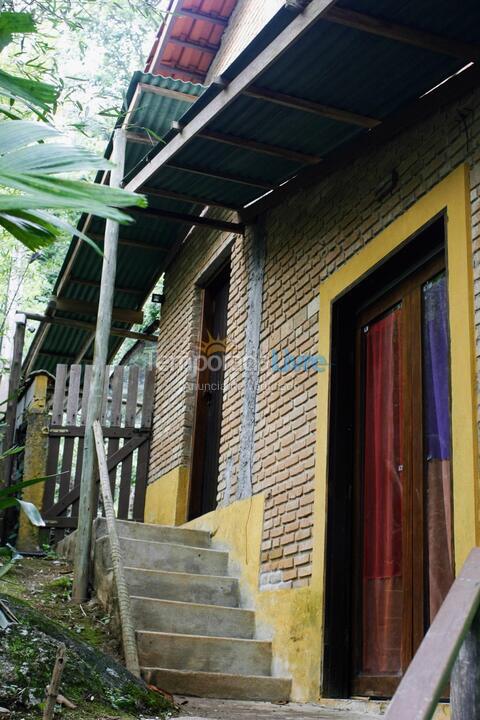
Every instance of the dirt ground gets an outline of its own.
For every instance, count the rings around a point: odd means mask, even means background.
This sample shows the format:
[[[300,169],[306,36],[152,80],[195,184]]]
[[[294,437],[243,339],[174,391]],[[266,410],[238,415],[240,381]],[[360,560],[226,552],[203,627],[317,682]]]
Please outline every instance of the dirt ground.
[[[314,704],[300,704],[292,703],[284,705],[265,703],[192,698],[176,697],[175,699],[180,708],[179,720],[225,720],[264,720],[373,720],[380,719],[380,715],[330,709]]]

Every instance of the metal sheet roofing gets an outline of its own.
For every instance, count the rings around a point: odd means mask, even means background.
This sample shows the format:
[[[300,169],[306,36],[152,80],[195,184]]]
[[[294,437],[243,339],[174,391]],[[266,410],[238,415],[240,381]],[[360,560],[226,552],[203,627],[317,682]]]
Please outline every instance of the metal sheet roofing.
[[[203,82],[217,51],[225,28],[238,0],[170,0],[167,9],[167,17],[160,29],[146,65],[145,71],[154,73],[167,74],[185,81]]]
[[[414,105],[424,107],[431,101],[418,98],[480,56],[480,48],[473,44],[480,21],[479,0],[464,0],[460,8],[455,0],[383,0],[380,11],[375,0],[313,0],[302,13],[283,7],[223,74],[224,84],[213,84],[204,91],[191,84],[186,92],[199,97],[193,104],[185,103],[176,129],[168,129],[170,116],[164,97],[153,103],[140,122],[157,122],[166,133],[163,141],[150,148],[143,142],[128,150],[126,188],[148,192],[151,208],[135,225],[121,231],[123,241],[136,241],[138,246],[122,245],[119,259],[117,285],[135,287],[139,296],[116,291],[115,304],[119,307],[140,308],[165,266],[165,253],[140,248],[138,242],[171,248],[183,238],[193,215],[200,223],[199,209],[210,204],[240,209],[240,217],[252,217],[267,201],[265,193],[282,194],[301,177],[309,177],[323,167],[335,165],[335,159],[354,142],[366,142],[389,126],[399,112]],[[73,275],[78,271],[98,280],[101,265],[85,247],[68,271]],[[56,287],[72,297],[96,298],[95,289],[81,288],[61,277]],[[46,340],[36,345],[54,354],[67,346],[66,335],[49,330]],[[68,336],[72,356],[84,340],[77,333]],[[164,212],[184,214],[183,226],[161,216]],[[480,83],[476,66],[459,77],[469,76],[469,83]],[[33,367],[48,366],[46,356],[39,355]],[[67,357],[51,354],[56,361]],[[156,212],[155,218],[149,217],[152,207]],[[100,233],[100,220],[93,225]],[[155,80],[161,84],[173,81]]]

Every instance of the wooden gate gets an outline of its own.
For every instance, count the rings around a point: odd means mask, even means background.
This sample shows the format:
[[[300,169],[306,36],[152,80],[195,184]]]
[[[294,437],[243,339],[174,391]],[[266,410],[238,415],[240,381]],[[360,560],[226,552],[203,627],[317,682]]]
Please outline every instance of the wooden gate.
[[[143,369],[136,366],[107,367],[101,418],[103,434],[108,444],[107,457],[111,487],[118,518],[143,522],[147,478],[154,390],[154,368]],[[49,440],[47,466],[47,475],[51,477],[46,481],[42,513],[47,527],[54,530],[55,542],[77,526],[79,495],[89,388],[91,376],[91,366],[71,365],[57,365],[51,422],[48,431]],[[103,514],[100,506],[97,514]]]

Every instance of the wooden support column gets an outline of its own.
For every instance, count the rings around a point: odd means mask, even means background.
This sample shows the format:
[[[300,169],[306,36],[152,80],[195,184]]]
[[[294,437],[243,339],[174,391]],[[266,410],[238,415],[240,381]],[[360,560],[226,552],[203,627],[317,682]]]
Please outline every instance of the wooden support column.
[[[11,448],[14,441],[15,427],[18,399],[18,393],[20,384],[22,359],[25,335],[25,331],[26,319],[24,315],[19,315],[17,319],[13,345],[13,355],[12,353],[8,390],[8,399],[5,419],[6,427],[3,439],[2,448],[4,452]],[[12,465],[12,457],[8,457],[3,461],[2,474],[2,479],[4,486],[8,486],[10,482],[10,476]]]
[[[451,678],[451,704],[452,720],[477,720],[480,716],[480,612],[478,611],[460,649],[458,657],[454,665]]]
[[[47,476],[48,422],[47,392],[49,375],[45,373],[40,373],[35,376],[33,383],[33,398],[26,411],[27,427],[25,443],[23,477],[24,481]],[[40,529],[32,525],[24,513],[20,513],[19,530],[16,546],[19,551],[38,551],[40,547]],[[23,499],[34,504],[40,511],[43,506],[44,482],[26,488],[23,492]]]
[[[96,420],[100,420],[111,324],[116,271],[119,230],[119,223],[108,219],[105,228],[104,252],[94,348],[94,355],[85,430],[82,473],[79,504],[78,527],[74,564],[73,600],[78,603],[87,599],[91,542],[92,538],[92,526],[96,511],[95,477],[96,469],[96,458],[93,425]],[[119,188],[123,179],[126,143],[125,130],[117,129],[114,134],[113,143],[112,160],[115,164],[110,177],[110,186]]]
[[[260,358],[260,336],[262,312],[262,301],[265,258],[265,233],[263,222],[259,220],[258,224],[246,226],[246,240],[250,240],[251,261],[249,275],[247,309],[247,325],[246,329],[243,404],[240,434],[239,465],[237,487],[237,500],[252,496],[252,479],[254,444],[254,433]]]

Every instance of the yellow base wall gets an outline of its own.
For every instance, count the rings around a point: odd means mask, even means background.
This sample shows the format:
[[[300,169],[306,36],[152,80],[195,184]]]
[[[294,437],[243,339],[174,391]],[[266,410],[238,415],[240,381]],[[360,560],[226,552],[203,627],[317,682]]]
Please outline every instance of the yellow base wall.
[[[188,467],[178,466],[147,487],[145,506],[145,523],[168,525],[179,525],[185,522],[187,518],[189,475]]]

